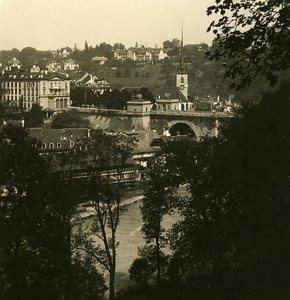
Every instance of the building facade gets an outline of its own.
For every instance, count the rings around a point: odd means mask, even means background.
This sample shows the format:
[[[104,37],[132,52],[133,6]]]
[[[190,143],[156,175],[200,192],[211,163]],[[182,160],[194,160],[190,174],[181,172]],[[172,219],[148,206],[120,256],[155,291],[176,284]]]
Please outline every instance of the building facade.
[[[67,109],[70,107],[70,79],[68,75],[52,73],[45,71],[36,72],[24,71],[19,68],[10,68],[6,70],[3,70],[0,79],[0,87],[3,91],[1,99],[2,103],[9,107],[13,107],[25,110],[30,110],[33,104],[38,104],[46,111],[50,110],[51,111]]]
[[[121,50],[119,49],[115,50],[114,54],[114,58],[120,60],[122,60],[129,59],[135,62],[142,63],[151,63],[156,62],[162,60],[166,57],[167,57],[167,53],[165,49],[161,48],[150,48],[142,46],[140,47],[131,47],[127,50],[123,49]]]

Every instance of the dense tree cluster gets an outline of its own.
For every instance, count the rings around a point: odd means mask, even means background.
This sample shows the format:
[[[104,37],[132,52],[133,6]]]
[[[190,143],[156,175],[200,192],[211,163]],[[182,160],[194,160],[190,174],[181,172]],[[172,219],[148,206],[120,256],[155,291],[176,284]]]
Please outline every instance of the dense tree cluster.
[[[168,143],[165,153],[154,161],[150,172],[149,186],[141,207],[144,225],[145,241],[155,239],[155,243],[141,251],[130,269],[132,279],[136,281],[138,287],[148,285],[148,281],[153,274],[163,275],[159,285],[161,295],[181,299],[263,299],[287,299],[290,295],[289,285],[290,275],[290,262],[288,254],[290,250],[290,227],[289,218],[290,212],[289,165],[290,128],[288,118],[290,111],[289,84],[284,82],[278,91],[265,94],[261,103],[243,106],[232,120],[223,126],[218,138],[206,138],[199,142],[189,139]],[[159,271],[156,263],[157,253],[161,253],[159,243],[169,243],[172,253],[168,259],[164,273]],[[173,210],[180,214],[180,221],[173,225],[170,234],[164,235],[161,225],[162,217]],[[189,192],[185,197],[181,196],[170,202],[172,206],[168,209],[167,191],[186,183]]]
[[[79,196],[80,192],[79,186],[62,172],[58,173],[52,170],[53,165],[48,163],[39,153],[35,145],[40,142],[29,138],[28,131],[20,127],[9,126],[2,129],[0,133],[0,186],[1,190],[0,201],[0,251],[1,255],[0,262],[0,297],[5,300],[20,299],[82,299],[89,296],[97,299],[104,294],[105,289],[104,280],[92,264],[88,264],[88,260],[73,255],[72,232],[71,219],[80,200]],[[91,279],[86,275],[91,273]]]
[[[69,111],[64,111],[54,116],[52,121],[51,126],[52,129],[71,128],[82,128],[80,127],[86,128],[90,125],[88,120],[86,120],[82,119],[76,110],[71,110]]]
[[[77,87],[71,90],[71,97],[73,106],[89,106],[91,105],[97,108],[115,109],[120,110],[126,109],[127,105],[127,101],[131,100],[134,96],[138,94],[142,94],[143,99],[149,100],[153,102],[154,97],[151,91],[147,88],[143,87],[139,89],[135,89],[131,92],[125,89],[121,90],[116,89],[105,91],[101,94],[93,90],[85,88]]]
[[[74,149],[69,148],[60,153],[52,152],[44,156],[40,155],[36,146],[40,141],[29,138],[29,132],[21,127],[7,126],[0,133],[0,240],[0,279],[0,297],[5,300],[24,299],[66,299],[70,300],[102,298],[106,290],[104,277],[96,267],[99,263],[110,275],[110,299],[114,299],[115,291],[116,248],[118,244],[116,233],[120,218],[126,207],[121,205],[122,193],[120,171],[126,162],[135,144],[135,139],[127,135],[107,134],[101,131],[92,132],[91,137],[84,140],[82,149],[77,145]],[[90,201],[96,211],[93,224],[88,231],[84,227],[81,231],[77,230],[78,213],[81,204]],[[72,175],[80,166],[88,171],[88,177],[76,178]],[[97,246],[91,241],[92,236],[98,237],[100,242]],[[113,177],[110,173],[112,168],[118,168]]]

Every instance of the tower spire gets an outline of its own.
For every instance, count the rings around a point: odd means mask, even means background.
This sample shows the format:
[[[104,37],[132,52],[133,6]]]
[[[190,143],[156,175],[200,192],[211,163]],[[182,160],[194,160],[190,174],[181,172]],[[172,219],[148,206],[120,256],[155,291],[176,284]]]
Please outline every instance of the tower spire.
[[[178,72],[186,72],[186,69],[184,65],[184,61],[183,46],[183,24],[182,22],[181,35],[181,39],[180,54],[180,64],[178,70]]]

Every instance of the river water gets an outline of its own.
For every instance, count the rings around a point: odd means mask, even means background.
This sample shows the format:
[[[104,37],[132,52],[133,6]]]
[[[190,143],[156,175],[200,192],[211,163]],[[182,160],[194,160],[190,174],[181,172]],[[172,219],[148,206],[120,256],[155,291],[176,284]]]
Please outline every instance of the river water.
[[[116,280],[116,289],[117,291],[126,286],[133,285],[129,278],[128,270],[136,257],[137,259],[138,247],[144,246],[145,244],[143,237],[141,233],[142,219],[140,209],[141,201],[129,206],[127,211],[122,215],[121,220],[119,226],[117,230],[117,239],[120,243],[117,249],[117,257]],[[165,216],[163,222],[163,228],[169,228],[179,219],[178,215],[174,215],[170,216]]]

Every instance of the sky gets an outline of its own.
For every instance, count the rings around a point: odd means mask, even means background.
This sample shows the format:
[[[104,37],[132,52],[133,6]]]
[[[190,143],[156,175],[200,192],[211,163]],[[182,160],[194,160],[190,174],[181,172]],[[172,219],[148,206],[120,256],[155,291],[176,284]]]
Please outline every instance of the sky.
[[[28,46],[41,50],[55,50],[67,46],[73,48],[76,43],[78,49],[83,49],[86,39],[88,44],[94,47],[98,44],[105,42],[112,45],[117,42],[124,44],[127,48],[137,43],[149,47],[162,46],[163,41],[181,37],[181,29],[183,23],[184,39],[184,44],[204,43],[211,44],[214,35],[205,32],[211,20],[206,14],[206,8],[214,3],[214,0],[0,0],[0,50],[9,50],[13,48],[22,49]]]

